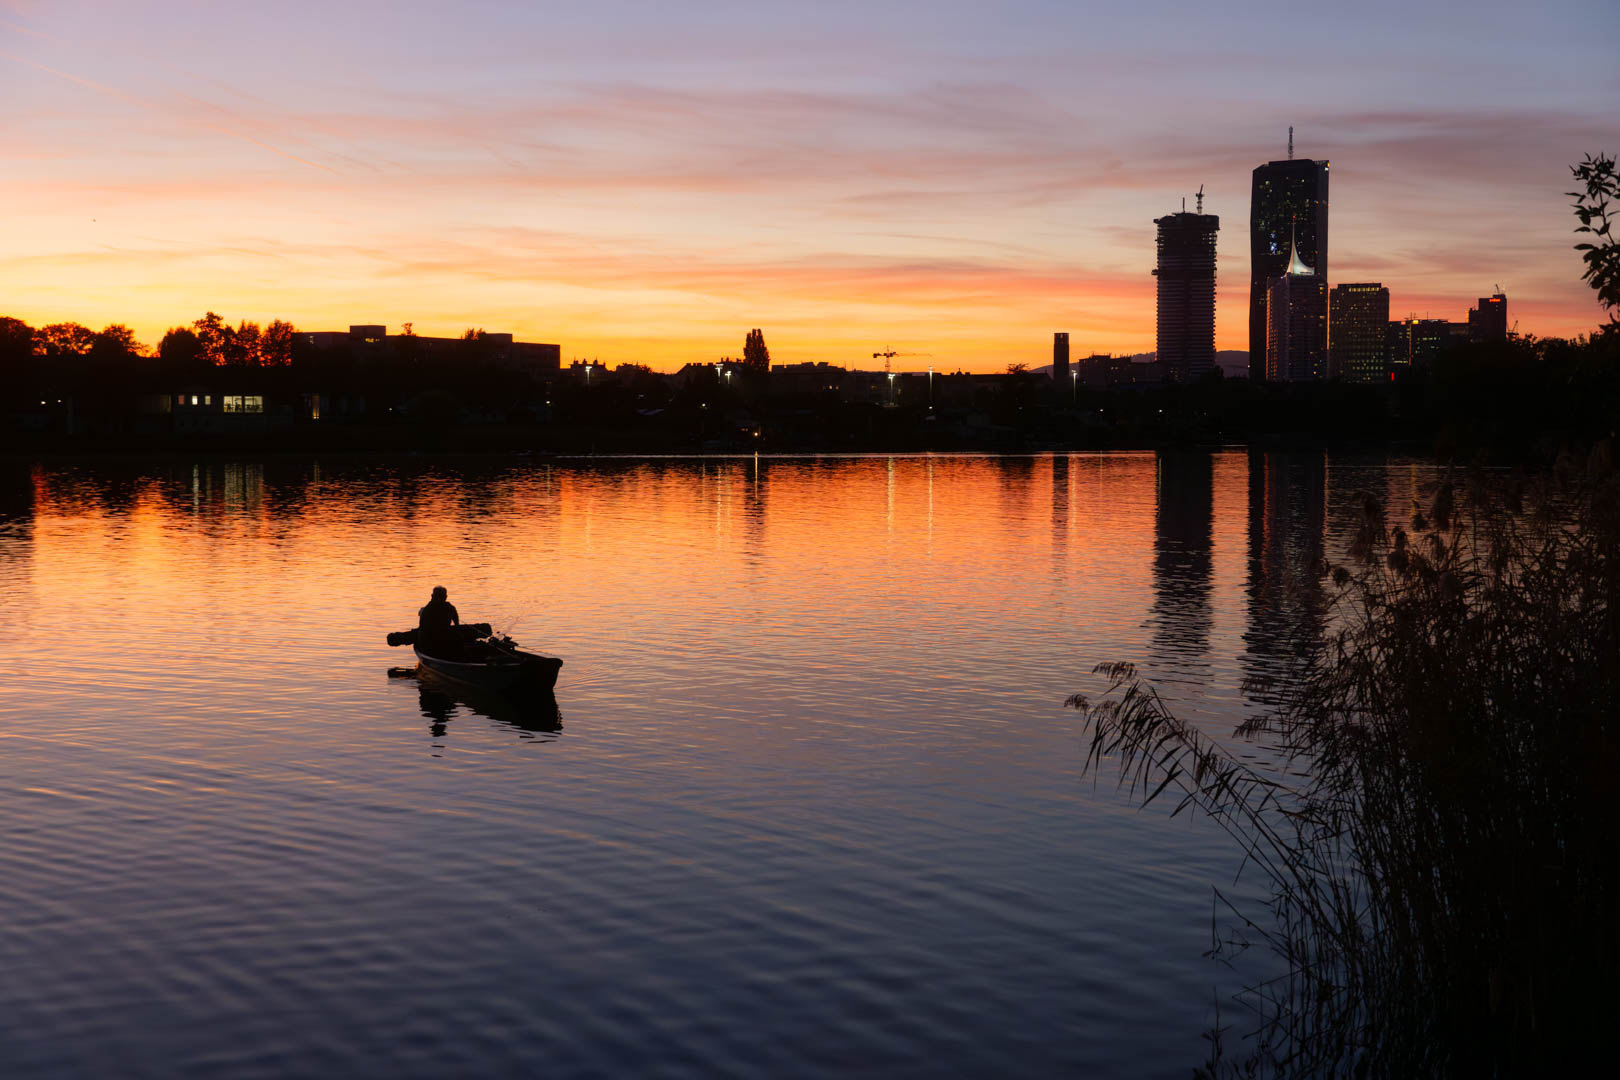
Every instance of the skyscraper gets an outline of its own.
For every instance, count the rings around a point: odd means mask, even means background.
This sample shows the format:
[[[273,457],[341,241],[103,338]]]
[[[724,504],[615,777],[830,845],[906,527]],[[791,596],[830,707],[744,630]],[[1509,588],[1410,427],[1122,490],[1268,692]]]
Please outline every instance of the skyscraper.
[[[1251,287],[1249,321],[1250,376],[1270,371],[1267,355],[1267,292],[1273,280],[1287,272],[1291,237],[1302,260],[1312,268],[1319,283],[1328,280],[1328,162],[1293,158],[1291,128],[1288,159],[1264,163],[1253,171],[1251,202]]]
[[[1290,243],[1288,260],[1283,273],[1273,279],[1268,286],[1266,317],[1267,334],[1265,379],[1281,381],[1319,380],[1326,376],[1327,342],[1327,292],[1325,280],[1300,258],[1296,245]]]
[[[1199,213],[1182,212],[1155,219],[1157,230],[1157,358],[1167,380],[1179,382],[1191,381],[1211,371],[1216,361],[1214,340],[1216,241],[1220,218],[1201,213],[1202,195],[1198,196]]]
[[[1386,340],[1389,318],[1389,290],[1378,283],[1347,283],[1333,287],[1330,294],[1330,342],[1331,372],[1334,377],[1352,382],[1367,383],[1387,381]]]
[[[1482,341],[1505,340],[1507,336],[1506,296],[1502,293],[1498,292],[1491,296],[1479,298],[1477,307],[1469,311],[1468,318],[1469,341]]]
[[[1065,332],[1054,332],[1052,378],[1055,385],[1059,390],[1070,387],[1070,375],[1069,334]]]

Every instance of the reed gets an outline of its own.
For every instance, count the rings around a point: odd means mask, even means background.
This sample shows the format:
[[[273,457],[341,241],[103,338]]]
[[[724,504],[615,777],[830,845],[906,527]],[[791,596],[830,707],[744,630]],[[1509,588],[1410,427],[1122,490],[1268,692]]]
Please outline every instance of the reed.
[[[1307,653],[1297,679],[1270,689],[1275,706],[1236,733],[1281,747],[1291,767],[1263,772],[1175,716],[1129,665],[1100,665],[1108,686],[1096,700],[1074,695],[1089,729],[1088,770],[1118,769],[1121,783],[1146,804],[1174,796],[1176,813],[1201,811],[1233,835],[1272,885],[1272,916],[1232,910],[1231,929],[1269,943],[1285,961],[1286,977],[1248,988],[1260,1022],[1240,1057],[1231,1057],[1217,1032],[1209,1073],[1294,1076],[1528,1075],[1613,1057],[1609,1037],[1620,1001],[1620,889],[1614,854],[1620,815],[1620,491],[1605,445],[1578,467],[1568,459],[1536,480],[1491,481],[1479,473],[1453,475],[1403,527],[1388,525],[1385,507],[1369,496],[1348,564],[1320,567],[1334,594],[1333,629]]]

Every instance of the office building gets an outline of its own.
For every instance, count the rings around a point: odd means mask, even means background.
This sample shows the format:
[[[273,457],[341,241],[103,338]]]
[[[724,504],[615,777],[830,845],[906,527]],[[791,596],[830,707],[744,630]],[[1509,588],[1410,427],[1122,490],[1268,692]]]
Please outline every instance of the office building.
[[[1266,322],[1265,379],[1279,381],[1302,381],[1319,380],[1326,377],[1327,318],[1327,293],[1325,281],[1301,257],[1295,245],[1290,244],[1288,260],[1282,273],[1270,282],[1266,295]]]
[[[1182,212],[1155,219],[1157,230],[1157,265],[1154,271],[1157,282],[1157,358],[1167,380],[1185,383],[1211,372],[1215,365],[1215,288],[1217,215]]]
[[[1325,284],[1329,274],[1328,252],[1329,162],[1293,158],[1291,128],[1288,159],[1263,164],[1253,170],[1250,221],[1251,283],[1249,318],[1250,377],[1255,377],[1272,369],[1267,356],[1268,322],[1268,292],[1272,282],[1287,271],[1291,243],[1305,263],[1312,267],[1317,280]]]
[[[1386,381],[1389,377],[1386,367],[1386,339],[1389,320],[1389,290],[1378,283],[1347,283],[1333,287],[1330,292],[1329,335],[1330,372],[1332,377],[1350,382],[1367,383]]]
[[[518,342],[511,333],[478,332],[476,338],[416,336],[407,322],[403,334],[388,334],[386,326],[378,324],[354,324],[347,332],[335,331],[302,332],[297,335],[302,345],[318,352],[348,351],[351,356],[405,363],[427,360],[465,361],[472,359],[478,362],[533,374],[554,374],[560,370],[560,346],[555,344]]]
[[[1411,319],[1409,323],[1410,350],[1411,362],[1416,367],[1430,364],[1443,353],[1456,345],[1466,343],[1469,339],[1469,324],[1437,319]]]
[[[1070,370],[1069,337],[1068,332],[1055,332],[1053,346],[1052,377],[1055,385],[1060,389],[1068,387],[1071,381]]]
[[[1411,328],[1414,320],[1408,319],[1390,321],[1387,325],[1384,340],[1384,363],[1391,379],[1395,379],[1401,372],[1409,369],[1411,365]]]
[[[1508,332],[1506,297],[1500,291],[1489,297],[1479,298],[1477,306],[1468,312],[1468,339],[1473,342],[1506,340]]]

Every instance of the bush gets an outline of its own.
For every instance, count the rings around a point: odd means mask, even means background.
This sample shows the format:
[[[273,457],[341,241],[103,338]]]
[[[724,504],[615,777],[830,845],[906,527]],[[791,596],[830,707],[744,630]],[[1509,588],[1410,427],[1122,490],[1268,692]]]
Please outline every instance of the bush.
[[[1278,705],[1238,734],[1277,742],[1306,779],[1296,782],[1257,770],[1175,718],[1128,665],[1104,665],[1111,684],[1097,704],[1075,695],[1091,733],[1088,768],[1116,762],[1123,782],[1147,802],[1174,791],[1182,809],[1203,810],[1237,838],[1274,886],[1275,924],[1258,929],[1288,963],[1286,980],[1250,989],[1263,1022],[1243,1061],[1219,1060],[1211,1070],[1310,1076],[1515,1075],[1544,1072],[1608,1053],[1608,1034],[1620,997],[1612,973],[1620,952],[1614,844],[1620,776],[1620,492],[1605,445],[1580,469],[1567,460],[1538,482],[1489,482],[1479,473],[1442,484],[1408,529],[1387,527],[1383,506],[1367,497],[1351,565],[1320,568],[1336,585],[1335,630],[1305,658],[1298,680],[1276,689]]]

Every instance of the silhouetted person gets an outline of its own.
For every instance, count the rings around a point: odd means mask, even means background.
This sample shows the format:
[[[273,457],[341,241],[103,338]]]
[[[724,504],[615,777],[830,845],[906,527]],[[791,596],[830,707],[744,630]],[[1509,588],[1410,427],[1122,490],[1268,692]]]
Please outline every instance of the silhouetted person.
[[[459,625],[459,616],[455,607],[448,602],[446,587],[438,586],[432,590],[430,602],[419,609],[419,621],[417,631],[417,644],[430,655],[450,659],[457,657],[461,651],[459,638],[452,628]]]

